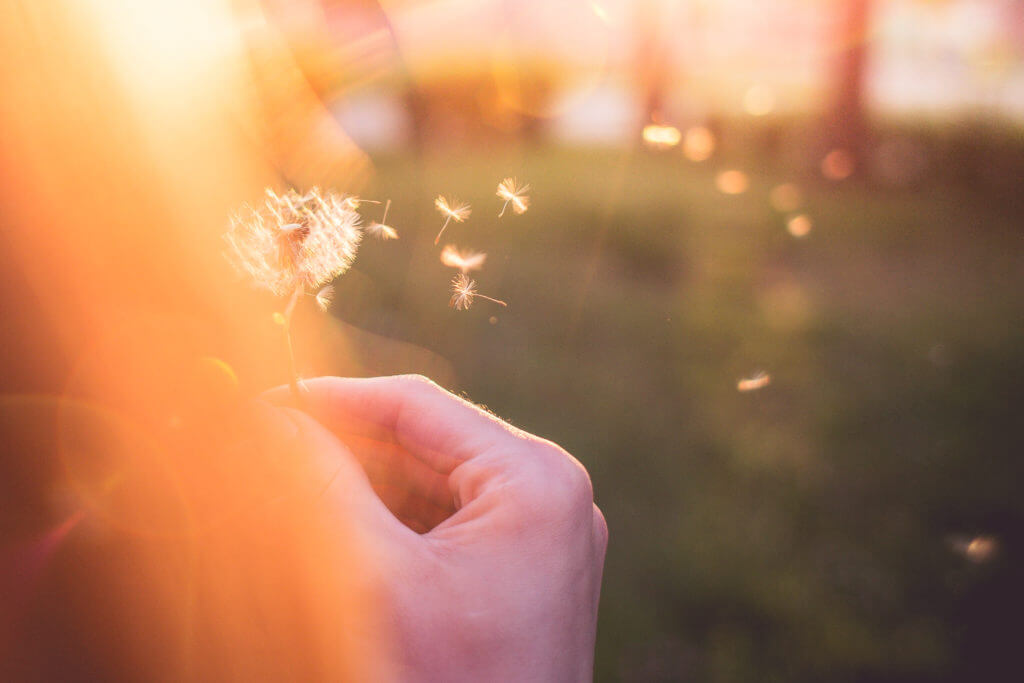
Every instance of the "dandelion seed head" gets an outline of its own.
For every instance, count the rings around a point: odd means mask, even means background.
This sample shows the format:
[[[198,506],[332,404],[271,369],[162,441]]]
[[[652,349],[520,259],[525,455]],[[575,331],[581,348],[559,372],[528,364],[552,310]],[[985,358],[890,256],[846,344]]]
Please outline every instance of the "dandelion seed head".
[[[315,297],[316,302],[320,310],[326,312],[329,308],[334,298],[335,290],[334,285],[327,285],[318,292]]]
[[[471,208],[469,204],[461,202],[455,199],[449,199],[439,195],[435,200],[435,206],[440,213],[446,217],[457,222],[463,222],[471,215]]]
[[[482,268],[488,254],[469,250],[461,250],[452,244],[448,244],[443,249],[440,255],[441,262],[446,266],[459,269],[464,273]]]
[[[518,215],[525,213],[529,206],[529,198],[526,194],[531,187],[527,184],[519,184],[515,178],[511,177],[507,177],[499,183],[496,193],[498,197],[505,201],[506,207],[510,202],[513,207],[513,211]],[[502,214],[505,212],[503,206]]]
[[[259,287],[283,296],[299,287],[316,288],[347,271],[355,257],[362,237],[359,215],[346,203],[347,197],[313,188],[302,195],[291,189],[281,195],[267,188],[264,203],[255,207],[246,204],[232,216],[225,238],[227,244],[226,255],[234,267]]]

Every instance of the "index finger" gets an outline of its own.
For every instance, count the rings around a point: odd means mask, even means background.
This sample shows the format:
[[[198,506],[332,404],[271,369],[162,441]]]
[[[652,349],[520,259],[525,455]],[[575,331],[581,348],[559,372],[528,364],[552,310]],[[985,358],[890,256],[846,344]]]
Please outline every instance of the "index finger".
[[[305,408],[330,430],[393,440],[437,472],[448,474],[465,461],[499,446],[532,437],[469,402],[450,393],[425,377],[414,375],[367,378],[324,377],[303,381],[308,391]],[[286,403],[290,400],[287,388],[277,388],[263,395],[272,402]]]

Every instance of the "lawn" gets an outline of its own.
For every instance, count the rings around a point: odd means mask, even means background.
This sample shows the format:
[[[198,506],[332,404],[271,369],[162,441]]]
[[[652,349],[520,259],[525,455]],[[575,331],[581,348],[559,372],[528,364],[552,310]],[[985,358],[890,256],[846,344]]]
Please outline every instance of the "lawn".
[[[364,245],[354,270],[339,281],[334,313],[350,326],[427,349],[446,361],[441,380],[515,424],[562,444],[588,468],[611,534],[601,607],[597,656],[597,680],[786,681],[898,681],[982,679],[1006,663],[1023,599],[1016,579],[1024,522],[1022,446],[1018,417],[1024,400],[1024,232],[1010,205],[949,184],[889,190],[853,180],[837,184],[784,170],[780,164],[747,160],[750,186],[743,194],[725,195],[715,188],[716,166],[690,163],[677,153],[537,149],[459,155],[379,158],[368,197],[394,199],[388,221],[403,235],[397,243]],[[444,240],[488,252],[487,266],[476,276],[481,292],[508,301],[507,309],[480,300],[467,312],[447,308],[450,271],[439,263],[433,237],[442,223],[431,202],[438,193],[457,195],[474,206],[468,223],[450,225]],[[770,190],[781,182],[799,183],[813,230],[795,239],[769,201]],[[498,217],[497,183],[508,174],[531,182],[532,207],[525,215]],[[956,548],[980,533],[996,538],[999,551],[985,561],[972,561]],[[736,382],[760,371],[771,374],[769,386],[741,393]],[[374,373],[416,370],[393,360],[372,366]]]

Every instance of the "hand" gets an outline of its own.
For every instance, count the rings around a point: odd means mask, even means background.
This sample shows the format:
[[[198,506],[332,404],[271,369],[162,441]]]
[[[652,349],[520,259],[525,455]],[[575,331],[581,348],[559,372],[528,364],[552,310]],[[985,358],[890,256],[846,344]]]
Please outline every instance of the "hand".
[[[450,681],[582,681],[591,679],[598,602],[608,527],[594,502],[590,480],[583,466],[557,445],[515,428],[421,377],[402,376],[367,379],[321,378],[307,381],[306,413],[289,410],[299,427],[305,448],[321,468],[331,502],[361,533],[379,560],[387,613],[384,621],[393,625],[399,680]],[[272,402],[287,403],[287,389],[267,394]]]

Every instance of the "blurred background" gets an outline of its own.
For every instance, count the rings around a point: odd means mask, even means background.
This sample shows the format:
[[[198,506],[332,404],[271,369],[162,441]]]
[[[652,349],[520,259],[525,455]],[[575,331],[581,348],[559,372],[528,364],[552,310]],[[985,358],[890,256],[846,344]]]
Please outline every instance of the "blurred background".
[[[331,312],[346,340],[316,357],[297,339],[303,374],[423,372],[517,425],[562,444],[588,468],[611,531],[595,657],[597,681],[816,681],[929,682],[1022,680],[1019,646],[1024,635],[1024,446],[1020,421],[1024,392],[1024,2],[1019,0],[270,0],[231,4],[212,24],[205,9],[163,13],[147,4],[120,3],[102,27],[112,45],[163,50],[174,72],[117,52],[112,62],[154,91],[212,93],[219,85],[206,77],[229,41],[245,59],[249,98],[268,114],[261,128],[239,115],[237,133],[259,138],[274,183],[301,188],[316,184],[392,202],[387,222],[401,234],[397,242],[364,244],[352,270],[340,278]],[[432,203],[440,193],[472,204],[470,220],[449,226],[442,241],[489,254],[476,278],[481,292],[509,302],[505,309],[480,300],[467,312],[448,308],[450,276],[432,239],[443,222]],[[530,184],[530,210],[500,217],[496,185],[510,175]],[[197,98],[167,98],[165,114],[193,110]],[[380,206],[363,205],[366,220],[380,220]]]

